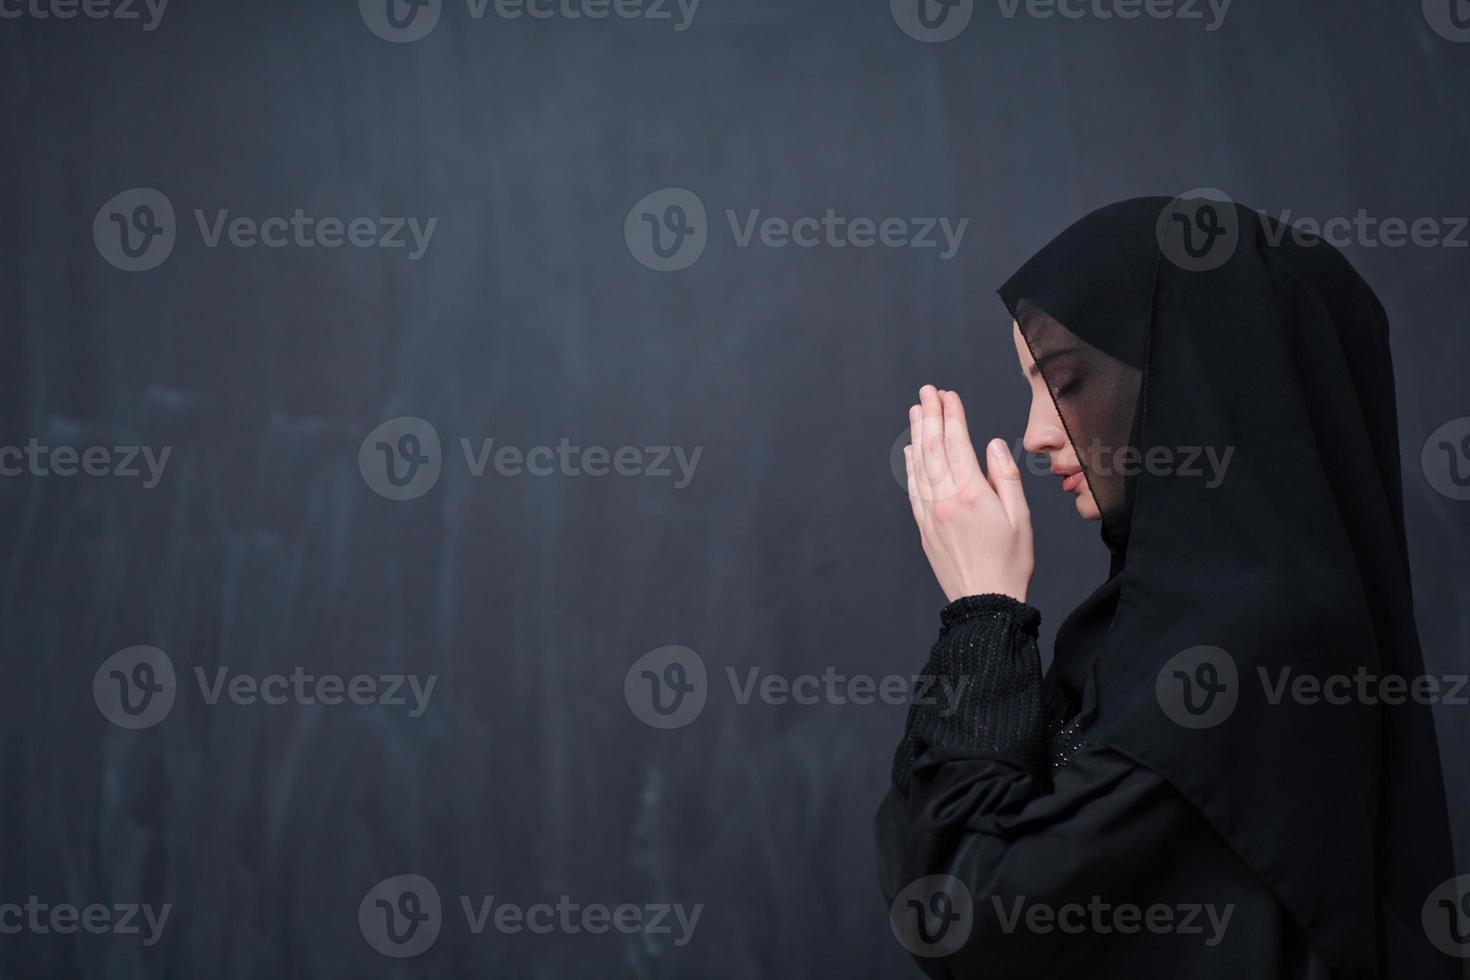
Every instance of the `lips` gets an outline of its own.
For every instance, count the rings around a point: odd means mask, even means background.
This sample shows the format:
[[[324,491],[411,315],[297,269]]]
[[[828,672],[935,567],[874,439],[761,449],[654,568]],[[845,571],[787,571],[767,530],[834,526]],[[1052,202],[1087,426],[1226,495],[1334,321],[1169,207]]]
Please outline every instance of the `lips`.
[[[1084,476],[1081,466],[1054,466],[1052,470],[1053,474],[1062,478],[1062,489],[1066,492],[1074,492],[1083,484]]]

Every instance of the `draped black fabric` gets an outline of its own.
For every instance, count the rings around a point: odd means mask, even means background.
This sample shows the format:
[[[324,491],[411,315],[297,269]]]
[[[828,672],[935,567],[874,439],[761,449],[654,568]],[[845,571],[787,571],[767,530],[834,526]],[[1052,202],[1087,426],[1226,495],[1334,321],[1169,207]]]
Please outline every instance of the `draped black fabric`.
[[[1252,210],[1231,204],[1241,233],[1232,253],[1212,269],[1170,261],[1186,223],[1158,221],[1171,201],[1142,197],[1108,206],[1081,219],[1025,264],[1000,290],[1046,380],[1104,516],[1103,537],[1113,553],[1112,575],[1060,628],[1049,683],[1058,697],[1085,711],[1089,742],[1114,750],[1162,777],[1190,802],[1291,913],[1339,977],[1421,978],[1461,976],[1462,963],[1432,948],[1419,918],[1429,892],[1453,874],[1439,755],[1428,707],[1354,696],[1349,703],[1309,703],[1278,691],[1282,677],[1419,677],[1425,672],[1414,620],[1402,513],[1394,388],[1385,312],[1367,284],[1328,243],[1283,236]],[[1228,715],[1208,724],[1182,724],[1165,708],[1171,684],[1182,699],[1235,698]],[[1218,480],[1203,463],[1210,451],[1229,462]]]
[[[1242,860],[1184,797],[1156,773],[1106,747],[1089,744],[1079,720],[1045,713],[1037,636],[1040,612],[1005,595],[962,596],[941,610],[941,629],[922,671],[955,693],[945,704],[915,700],[894,756],[893,784],[874,819],[880,881],[895,936],[934,980],[1032,980],[1079,976],[1099,980],[1178,977],[1202,980],[1330,980],[1334,976],[1301,927]]]

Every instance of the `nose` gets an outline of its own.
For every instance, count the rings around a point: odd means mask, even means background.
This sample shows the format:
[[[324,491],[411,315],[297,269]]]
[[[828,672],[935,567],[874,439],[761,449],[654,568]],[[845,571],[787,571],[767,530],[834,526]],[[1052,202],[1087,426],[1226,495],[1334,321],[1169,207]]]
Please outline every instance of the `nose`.
[[[1044,391],[1034,391],[1026,429],[1023,438],[1023,448],[1030,454],[1048,454],[1061,451],[1067,444],[1066,433],[1050,395]]]

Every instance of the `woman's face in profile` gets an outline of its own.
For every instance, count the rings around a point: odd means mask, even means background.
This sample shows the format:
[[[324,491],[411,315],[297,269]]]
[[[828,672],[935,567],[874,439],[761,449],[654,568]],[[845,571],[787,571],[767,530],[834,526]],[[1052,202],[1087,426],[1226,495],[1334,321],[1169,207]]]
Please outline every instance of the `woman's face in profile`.
[[[1013,338],[1022,373],[1030,388],[1031,403],[1022,447],[1029,453],[1044,454],[1049,458],[1052,473],[1061,478],[1063,490],[1074,494],[1077,512],[1086,520],[1100,520],[1102,515],[1088,484],[1077,455],[1059,415],[1056,405],[1020,331],[1019,325],[1013,321]]]

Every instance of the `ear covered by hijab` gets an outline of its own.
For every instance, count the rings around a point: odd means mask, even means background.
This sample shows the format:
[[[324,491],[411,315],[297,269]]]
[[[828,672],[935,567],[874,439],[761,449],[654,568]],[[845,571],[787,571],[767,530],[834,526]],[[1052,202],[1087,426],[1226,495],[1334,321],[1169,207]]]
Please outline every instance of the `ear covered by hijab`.
[[[1163,776],[1200,811],[1290,911],[1340,977],[1400,978],[1460,977],[1463,964],[1432,947],[1420,920],[1427,899],[1454,872],[1442,775],[1430,708],[1413,700],[1352,696],[1343,704],[1292,696],[1296,679],[1421,677],[1425,670],[1413,616],[1401,497],[1394,386],[1384,309],[1365,282],[1330,244],[1280,235],[1281,227],[1242,205],[1185,203],[1160,197],[1120,201],[1081,218],[1027,262],[1000,290],[1048,385],[1103,515],[1103,536],[1113,555],[1111,576],[1061,625],[1049,686],[1089,721],[1089,736]],[[1228,251],[1198,263],[1195,234],[1232,226]],[[1230,462],[1218,480],[1199,462],[1208,451]]]

